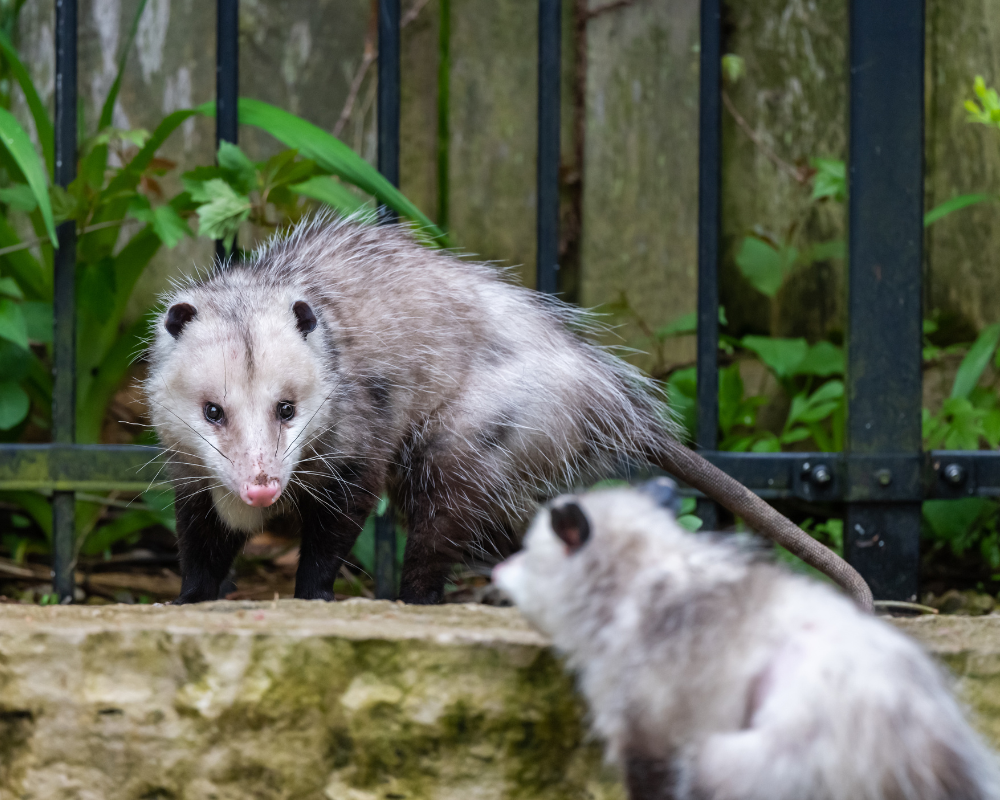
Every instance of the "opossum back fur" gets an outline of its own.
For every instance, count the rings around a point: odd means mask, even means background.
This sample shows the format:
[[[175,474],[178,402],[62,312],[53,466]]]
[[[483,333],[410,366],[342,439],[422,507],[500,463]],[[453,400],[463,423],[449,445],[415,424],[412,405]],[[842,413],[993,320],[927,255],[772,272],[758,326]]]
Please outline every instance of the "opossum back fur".
[[[680,800],[944,800],[1000,798],[995,759],[971,729],[951,693],[948,679],[916,643],[882,620],[865,614],[826,585],[786,572],[730,539],[683,532],[669,512],[635,490],[612,490],[556,499],[552,506],[576,502],[590,522],[588,541],[571,554],[553,531],[548,509],[541,511],[526,536],[524,551],[495,569],[494,578],[567,658],[591,707],[594,727],[607,743],[609,757],[627,768],[639,764],[662,779],[665,795]]]
[[[248,261],[216,267],[210,274],[174,288],[164,304],[191,303],[204,335],[172,337],[158,326],[149,352],[150,370],[146,386],[154,424],[165,447],[174,454],[174,476],[220,480],[213,490],[217,508],[230,527],[247,530],[292,507],[282,501],[273,509],[246,509],[221,478],[244,441],[210,447],[192,432],[205,424],[189,377],[210,370],[207,357],[215,341],[230,343],[238,357],[225,363],[227,395],[238,383],[252,396],[255,382],[281,382],[284,373],[313,373],[312,401],[298,413],[310,421],[289,449],[296,490],[311,491],[343,463],[385,463],[385,483],[412,505],[418,494],[460,516],[469,527],[482,533],[522,526],[540,498],[613,472],[623,463],[647,461],[649,452],[677,433],[660,390],[640,372],[588,340],[588,316],[509,282],[498,269],[425,246],[406,227],[365,225],[363,220],[322,216],[259,248]],[[308,335],[308,355],[283,361],[283,343],[296,334],[288,311],[298,299],[310,303],[319,319],[318,331]]]

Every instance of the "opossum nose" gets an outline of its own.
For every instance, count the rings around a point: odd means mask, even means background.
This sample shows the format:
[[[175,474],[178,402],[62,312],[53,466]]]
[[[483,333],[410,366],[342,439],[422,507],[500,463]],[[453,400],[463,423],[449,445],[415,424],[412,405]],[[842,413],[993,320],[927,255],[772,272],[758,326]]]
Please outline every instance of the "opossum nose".
[[[249,505],[253,507],[268,507],[276,501],[281,491],[281,485],[277,479],[273,479],[261,481],[259,476],[253,484],[249,483],[244,483],[241,490],[241,498]]]

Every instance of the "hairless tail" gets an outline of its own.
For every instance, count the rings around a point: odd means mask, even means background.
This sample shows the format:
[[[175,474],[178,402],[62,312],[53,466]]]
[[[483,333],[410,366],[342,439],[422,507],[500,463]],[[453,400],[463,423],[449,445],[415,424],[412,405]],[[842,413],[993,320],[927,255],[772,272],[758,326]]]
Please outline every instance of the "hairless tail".
[[[845,561],[828,548],[818,542],[743,485],[693,451],[678,442],[667,440],[652,456],[651,461],[695,489],[700,491],[746,521],[751,528],[785,548],[805,562],[828,576],[848,592],[860,608],[871,613],[873,607],[873,595],[868,585],[859,573]]]

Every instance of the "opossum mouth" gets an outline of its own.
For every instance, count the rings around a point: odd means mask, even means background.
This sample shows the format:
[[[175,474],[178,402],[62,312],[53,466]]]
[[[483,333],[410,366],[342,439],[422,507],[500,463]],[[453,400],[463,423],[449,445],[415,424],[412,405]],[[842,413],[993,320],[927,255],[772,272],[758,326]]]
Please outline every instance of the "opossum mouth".
[[[240,495],[242,500],[251,507],[268,507],[278,500],[282,489],[280,481],[275,478],[258,477],[254,482],[244,482],[241,487]]]

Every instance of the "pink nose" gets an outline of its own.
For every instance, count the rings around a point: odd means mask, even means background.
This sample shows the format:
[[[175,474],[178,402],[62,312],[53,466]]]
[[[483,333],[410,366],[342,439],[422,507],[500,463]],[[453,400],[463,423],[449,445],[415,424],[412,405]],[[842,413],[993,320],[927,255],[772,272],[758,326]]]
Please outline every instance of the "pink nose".
[[[273,504],[277,499],[281,491],[280,481],[273,479],[263,484],[256,484],[244,483],[241,490],[241,498],[249,505],[253,507],[267,507]]]

